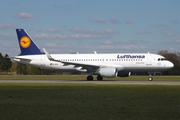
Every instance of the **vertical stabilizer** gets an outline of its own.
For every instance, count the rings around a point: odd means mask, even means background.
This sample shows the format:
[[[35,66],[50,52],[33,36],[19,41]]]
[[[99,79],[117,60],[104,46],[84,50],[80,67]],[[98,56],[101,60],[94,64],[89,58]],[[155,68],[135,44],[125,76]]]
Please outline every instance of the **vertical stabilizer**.
[[[39,54],[43,54],[45,53],[41,52],[39,48],[28,34],[22,29],[16,29],[16,31],[17,35],[20,48],[21,52],[21,55],[34,55]]]

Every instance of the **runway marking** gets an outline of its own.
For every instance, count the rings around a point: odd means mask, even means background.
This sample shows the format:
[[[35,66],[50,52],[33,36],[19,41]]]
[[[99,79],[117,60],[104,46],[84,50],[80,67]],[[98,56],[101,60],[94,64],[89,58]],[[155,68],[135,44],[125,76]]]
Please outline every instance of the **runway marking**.
[[[0,83],[36,83],[51,84],[113,84],[132,85],[130,84],[135,85],[180,85],[180,81],[88,81],[72,80],[0,80]]]

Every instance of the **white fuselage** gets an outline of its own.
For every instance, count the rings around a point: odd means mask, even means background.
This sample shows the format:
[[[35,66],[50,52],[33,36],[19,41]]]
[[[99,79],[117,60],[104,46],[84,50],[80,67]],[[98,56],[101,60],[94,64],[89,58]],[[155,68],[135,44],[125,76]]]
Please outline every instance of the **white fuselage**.
[[[30,55],[18,56],[14,57],[14,61],[36,66],[37,67],[44,69],[48,69],[66,71],[76,71],[87,72],[86,70],[77,65],[78,64],[86,66],[91,66],[108,67],[112,67],[117,68],[118,71],[135,72],[157,72],[164,71],[170,69],[174,66],[170,61],[166,60],[163,56],[155,54],[143,53],[134,54],[130,53],[120,54],[115,53],[117,54],[51,54],[51,56],[57,60],[62,61],[62,62],[51,61],[49,60],[45,54],[39,55]],[[63,62],[67,62],[69,64],[63,63]]]

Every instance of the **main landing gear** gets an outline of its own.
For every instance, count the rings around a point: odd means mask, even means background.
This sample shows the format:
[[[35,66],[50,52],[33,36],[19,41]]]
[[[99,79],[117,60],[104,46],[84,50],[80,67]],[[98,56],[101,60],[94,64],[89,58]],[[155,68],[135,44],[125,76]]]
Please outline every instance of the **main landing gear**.
[[[93,80],[93,76],[92,75],[88,75],[90,76],[87,76],[87,81],[92,81]],[[98,74],[97,79],[98,81],[102,81],[103,79],[103,77],[99,75]]]
[[[92,75],[88,75],[90,76],[87,76],[87,81],[92,81],[93,80],[93,76]]]
[[[98,75],[97,78],[98,81],[102,81],[103,79],[104,78],[100,75]]]

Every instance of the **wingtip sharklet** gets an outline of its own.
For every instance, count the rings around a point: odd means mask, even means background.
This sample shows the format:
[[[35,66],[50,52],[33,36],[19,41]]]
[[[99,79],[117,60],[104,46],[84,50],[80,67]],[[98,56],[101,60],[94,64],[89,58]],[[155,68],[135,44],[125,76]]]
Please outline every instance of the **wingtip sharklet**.
[[[47,57],[50,61],[57,61],[55,59],[51,57],[51,55],[47,52],[45,48],[43,48],[43,50]]]

